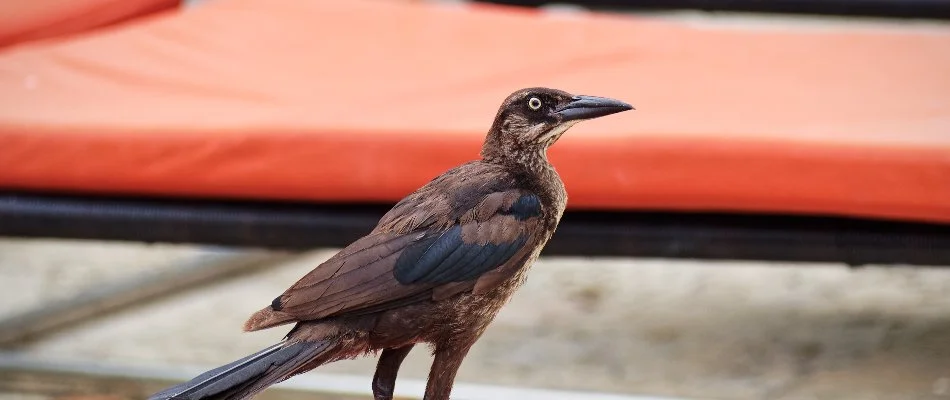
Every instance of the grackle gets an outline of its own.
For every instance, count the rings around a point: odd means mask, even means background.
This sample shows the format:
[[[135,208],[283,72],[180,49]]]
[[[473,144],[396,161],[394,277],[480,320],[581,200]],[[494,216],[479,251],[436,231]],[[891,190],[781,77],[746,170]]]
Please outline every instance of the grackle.
[[[438,176],[397,203],[369,234],[353,242],[310,272],[246,321],[244,331],[254,331],[291,323],[295,325],[280,343],[153,395],[150,399],[242,399],[251,397],[274,384],[327,363],[381,351],[371,386],[376,400],[392,398],[399,366],[416,343],[429,343],[434,357],[425,392],[424,400],[448,400],[457,371],[467,353],[525,278],[528,270],[554,232],[565,208],[567,196],[561,179],[546,157],[546,150],[575,123],[632,109],[629,104],[608,98],[575,95],[549,88],[530,88],[513,92],[502,104],[481,148],[481,159],[465,163]]]

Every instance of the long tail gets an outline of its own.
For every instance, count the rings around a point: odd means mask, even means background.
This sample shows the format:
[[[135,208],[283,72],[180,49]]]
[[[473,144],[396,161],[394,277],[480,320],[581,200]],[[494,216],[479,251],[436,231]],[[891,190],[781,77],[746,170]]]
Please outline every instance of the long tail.
[[[149,397],[149,400],[185,399],[190,400],[208,399],[219,400],[234,400],[250,398],[270,386],[330,361],[337,346],[335,342],[327,341],[317,342],[283,342],[223,366],[208,371],[187,382],[166,389]]]

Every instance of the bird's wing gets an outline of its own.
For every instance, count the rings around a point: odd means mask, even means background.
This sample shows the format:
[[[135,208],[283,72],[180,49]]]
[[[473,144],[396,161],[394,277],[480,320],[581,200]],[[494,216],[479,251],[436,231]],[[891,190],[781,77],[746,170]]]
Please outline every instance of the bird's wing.
[[[442,185],[436,180],[399,203],[380,222],[372,233],[354,242],[302,278],[258,314],[259,323],[253,323],[255,317],[248,321],[247,329],[254,330],[294,321],[317,320],[335,316],[371,313],[431,299],[438,300],[486,284],[477,282],[490,271],[496,271],[486,276],[491,286],[497,285],[500,267],[507,263],[516,264],[533,251],[541,225],[542,203],[536,194],[504,184],[505,179],[451,179]]]

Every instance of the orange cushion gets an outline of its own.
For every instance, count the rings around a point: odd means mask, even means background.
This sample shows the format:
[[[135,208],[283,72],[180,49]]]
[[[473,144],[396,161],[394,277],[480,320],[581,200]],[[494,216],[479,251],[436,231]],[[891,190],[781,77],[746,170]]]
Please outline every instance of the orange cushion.
[[[36,40],[69,35],[105,26],[111,25],[131,19],[177,7],[181,0],[2,0],[0,4],[0,47]]]
[[[70,41],[12,48],[0,58],[0,187],[123,194],[335,201],[395,201],[454,164],[477,157],[480,143],[502,98],[517,88],[539,85],[622,99],[638,110],[576,125],[550,152],[576,208],[754,211],[865,216],[950,222],[950,31],[847,28],[830,30],[757,28],[733,29],[631,17],[599,15],[557,16],[508,8],[375,1],[217,0],[192,9]]]

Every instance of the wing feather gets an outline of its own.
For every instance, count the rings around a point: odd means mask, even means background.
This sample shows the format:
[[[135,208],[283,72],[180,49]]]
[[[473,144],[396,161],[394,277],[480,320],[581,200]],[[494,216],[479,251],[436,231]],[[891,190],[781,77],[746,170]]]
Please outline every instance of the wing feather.
[[[526,254],[539,242],[533,239],[539,230],[542,211],[540,199],[533,193],[513,187],[512,181],[503,176],[491,177],[480,176],[482,179],[452,180],[441,176],[398,203],[369,235],[355,241],[302,278],[275,300],[272,305],[260,311],[247,322],[254,330],[292,321],[316,320],[343,315],[354,315],[376,312],[429,299],[441,299],[484,285],[479,279],[487,274],[498,276],[500,268],[519,254]],[[512,262],[522,262],[520,255]]]

